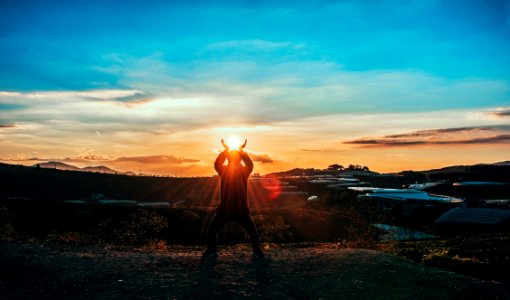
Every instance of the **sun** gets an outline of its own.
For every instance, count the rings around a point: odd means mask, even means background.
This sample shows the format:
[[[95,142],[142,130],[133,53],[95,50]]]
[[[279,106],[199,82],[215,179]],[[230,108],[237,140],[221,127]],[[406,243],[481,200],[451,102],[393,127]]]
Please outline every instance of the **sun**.
[[[226,141],[226,143],[229,148],[230,149],[235,150],[240,148],[241,144],[241,140],[239,137],[235,136],[230,136]]]

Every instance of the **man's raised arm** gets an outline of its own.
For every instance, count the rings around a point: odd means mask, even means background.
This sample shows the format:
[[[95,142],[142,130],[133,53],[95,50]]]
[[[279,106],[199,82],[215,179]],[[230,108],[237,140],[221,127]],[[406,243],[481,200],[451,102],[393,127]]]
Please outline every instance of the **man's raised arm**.
[[[245,165],[246,170],[246,174],[250,175],[253,170],[253,163],[251,159],[247,153],[243,150],[240,151],[242,159]]]
[[[214,166],[218,174],[221,174],[221,171],[223,167],[223,165],[226,159],[227,159],[228,149],[225,149],[224,151],[219,154],[215,161]]]

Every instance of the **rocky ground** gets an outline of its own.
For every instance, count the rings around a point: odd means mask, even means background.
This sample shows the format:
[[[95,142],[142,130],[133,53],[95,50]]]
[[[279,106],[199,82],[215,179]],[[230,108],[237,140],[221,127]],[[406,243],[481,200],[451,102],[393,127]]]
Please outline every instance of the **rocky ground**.
[[[266,259],[253,259],[248,247],[240,246],[223,248],[219,258],[204,261],[200,260],[200,249],[195,247],[173,247],[163,251],[147,253],[131,249],[118,250],[95,246],[76,246],[2,243],[0,247],[0,299],[210,299],[252,298],[275,299],[510,299],[510,293],[507,286],[432,268],[381,252],[362,249],[338,249],[333,245],[306,247],[268,247]]]

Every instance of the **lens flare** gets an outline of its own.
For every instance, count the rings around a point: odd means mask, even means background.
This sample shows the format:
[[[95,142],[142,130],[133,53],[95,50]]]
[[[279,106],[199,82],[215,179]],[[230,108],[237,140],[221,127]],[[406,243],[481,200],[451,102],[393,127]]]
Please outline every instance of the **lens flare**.
[[[230,136],[227,140],[226,142],[228,147],[232,150],[236,150],[240,148],[241,144],[242,143],[240,138],[236,136]]]
[[[261,181],[262,185],[262,188],[266,191],[268,195],[268,199],[272,201],[277,199],[280,196],[281,192],[281,184],[279,178],[273,175],[271,176],[267,176],[266,175],[265,180]]]

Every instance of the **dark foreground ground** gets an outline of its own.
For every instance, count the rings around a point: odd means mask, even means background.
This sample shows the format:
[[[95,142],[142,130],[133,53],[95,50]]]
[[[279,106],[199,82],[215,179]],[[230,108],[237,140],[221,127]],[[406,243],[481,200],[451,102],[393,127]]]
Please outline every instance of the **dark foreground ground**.
[[[289,299],[510,299],[510,293],[507,286],[432,268],[377,251],[361,249],[337,249],[331,244],[309,247],[282,247],[266,249],[267,259],[253,260],[247,246],[233,246],[223,249],[218,260],[200,261],[200,248],[190,247],[176,247],[160,252],[146,253],[135,250],[115,250],[92,246],[66,246],[55,244],[46,245],[1,243],[0,248],[0,299],[184,299],[219,298],[223,299],[240,298]]]

